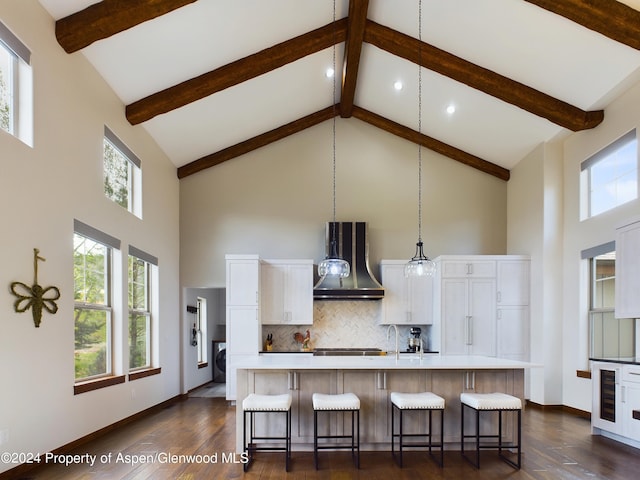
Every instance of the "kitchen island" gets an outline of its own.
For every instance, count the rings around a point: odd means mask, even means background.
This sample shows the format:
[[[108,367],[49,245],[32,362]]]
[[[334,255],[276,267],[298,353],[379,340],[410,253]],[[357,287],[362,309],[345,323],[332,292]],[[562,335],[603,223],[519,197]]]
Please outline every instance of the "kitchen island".
[[[361,405],[360,428],[362,450],[390,450],[391,438],[391,416],[389,396],[392,391],[411,392],[430,391],[445,398],[444,433],[446,448],[459,449],[460,431],[460,392],[492,393],[500,391],[524,399],[524,370],[536,366],[529,363],[492,357],[456,355],[425,355],[422,359],[417,355],[402,355],[397,360],[395,355],[367,356],[320,356],[293,354],[264,355],[250,357],[237,366],[236,449],[242,452],[242,400],[251,393],[268,394],[292,393],[292,442],[294,450],[313,450],[313,411],[311,397],[314,392],[333,394],[352,392],[360,398]],[[284,419],[265,415],[256,417],[256,435],[281,435],[284,430]],[[341,413],[331,414],[323,434],[340,434],[351,427],[345,424]],[[417,413],[421,420],[408,422],[404,433],[414,433],[424,428],[424,413]],[[515,424],[509,417],[504,430],[515,436]],[[485,433],[493,419],[487,416],[480,429]]]

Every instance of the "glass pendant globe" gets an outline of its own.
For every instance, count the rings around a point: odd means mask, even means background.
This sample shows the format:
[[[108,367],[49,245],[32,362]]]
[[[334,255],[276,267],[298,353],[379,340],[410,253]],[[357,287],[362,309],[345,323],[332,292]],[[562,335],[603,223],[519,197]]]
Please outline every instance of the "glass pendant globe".
[[[326,257],[318,266],[318,275],[321,277],[330,276],[334,276],[342,278],[347,278],[350,274],[350,266],[348,262],[342,259],[338,258],[330,257]]]
[[[404,273],[406,277],[427,276],[433,276],[436,271],[436,264],[425,255],[423,251],[423,242],[419,241],[416,245],[416,252],[413,258],[406,264],[405,263]]]

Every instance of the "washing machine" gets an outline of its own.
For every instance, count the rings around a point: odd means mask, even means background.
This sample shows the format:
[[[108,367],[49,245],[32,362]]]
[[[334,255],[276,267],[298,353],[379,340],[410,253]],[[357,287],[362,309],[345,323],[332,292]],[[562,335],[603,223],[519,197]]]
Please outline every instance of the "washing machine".
[[[213,382],[222,383],[226,383],[226,341],[214,340],[212,341],[213,377]]]

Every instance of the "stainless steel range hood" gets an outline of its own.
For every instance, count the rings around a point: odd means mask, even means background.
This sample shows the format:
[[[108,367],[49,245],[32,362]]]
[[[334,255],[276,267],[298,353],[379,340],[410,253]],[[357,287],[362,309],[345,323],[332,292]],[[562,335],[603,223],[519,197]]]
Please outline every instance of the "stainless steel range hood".
[[[314,288],[314,300],[335,300],[380,299],[384,297],[384,289],[371,272],[369,267],[368,254],[367,223],[363,222],[328,222],[326,226],[326,244],[327,254],[329,254],[331,242],[335,237],[338,248],[338,254],[350,264],[351,272],[348,278],[325,277],[320,279]]]

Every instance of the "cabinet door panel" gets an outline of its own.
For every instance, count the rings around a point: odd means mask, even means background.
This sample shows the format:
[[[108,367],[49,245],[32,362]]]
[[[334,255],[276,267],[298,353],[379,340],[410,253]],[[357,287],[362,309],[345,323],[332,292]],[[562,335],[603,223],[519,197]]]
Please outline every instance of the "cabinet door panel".
[[[444,335],[443,350],[445,354],[466,354],[468,349],[468,337],[467,288],[468,284],[466,279],[444,279],[442,282],[442,299],[443,304],[442,325]]]
[[[523,260],[502,260],[497,262],[497,278],[498,282],[497,291],[497,303],[500,305],[529,305],[529,261]]]
[[[284,312],[285,268],[281,265],[267,264],[263,264],[260,269],[261,281],[261,293],[260,297],[261,303],[261,321],[264,325],[284,323]]]
[[[507,358],[526,361],[529,356],[529,306],[508,306],[499,308],[497,314],[497,356],[501,358]]]
[[[633,411],[640,411],[640,384],[632,384],[625,381],[624,390],[623,423],[623,435],[636,441],[640,441],[640,420],[633,418]]]
[[[287,274],[287,281],[285,285],[285,303],[284,307],[285,313],[285,318],[288,318],[287,322],[297,325],[309,324],[313,324],[313,263],[302,265],[290,265]]]
[[[617,318],[636,318],[640,317],[640,297],[637,293],[640,289],[640,221],[618,229],[616,233],[616,271],[615,294],[615,314]]]
[[[259,262],[257,261],[228,261],[227,266],[227,305],[258,305],[259,275]]]
[[[470,331],[468,335],[471,344],[470,353],[477,355],[495,356],[496,351],[495,347],[496,343],[495,326],[495,281],[491,279],[482,280],[478,279],[469,280],[469,327]]]
[[[383,309],[382,324],[401,324],[407,322],[408,299],[407,284],[407,280],[404,275],[404,265],[396,264],[383,264],[381,267],[381,279],[385,289],[385,294],[382,303]]]

